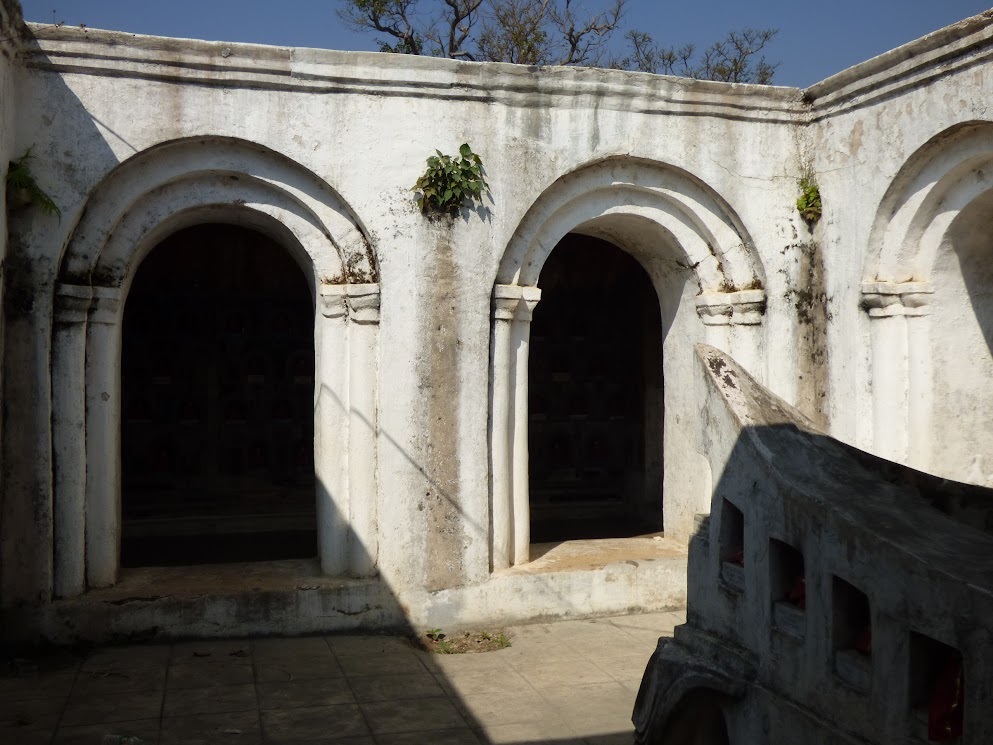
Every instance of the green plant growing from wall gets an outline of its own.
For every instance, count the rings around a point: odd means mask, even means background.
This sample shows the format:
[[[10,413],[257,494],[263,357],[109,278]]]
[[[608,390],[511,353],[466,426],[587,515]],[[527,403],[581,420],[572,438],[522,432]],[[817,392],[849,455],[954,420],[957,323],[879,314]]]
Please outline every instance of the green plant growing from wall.
[[[453,157],[436,150],[436,155],[427,158],[427,169],[411,189],[416,193],[415,200],[422,213],[446,213],[454,217],[463,206],[472,207],[478,202],[482,205],[483,191],[490,189],[483,175],[482,161],[479,156],[473,152],[468,144],[462,144],[458,156]]]
[[[796,203],[797,209],[806,221],[810,223],[816,223],[822,215],[822,201],[818,185],[812,176],[802,176],[798,182],[801,194]]]
[[[61,211],[52,199],[37,183],[31,171],[31,162],[35,159],[29,147],[21,157],[9,162],[8,168],[4,180],[9,199],[15,204],[32,204],[38,206],[45,214],[54,215],[61,219]]]

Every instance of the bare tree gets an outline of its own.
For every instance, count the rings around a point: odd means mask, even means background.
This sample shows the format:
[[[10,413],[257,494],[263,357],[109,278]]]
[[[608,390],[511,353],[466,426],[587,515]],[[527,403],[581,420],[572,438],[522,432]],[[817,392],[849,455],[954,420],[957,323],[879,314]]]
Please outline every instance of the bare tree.
[[[377,39],[381,51],[420,54],[475,60],[500,61],[534,65],[545,64],[574,65],[600,63],[607,41],[620,24],[626,0],[613,0],[607,10],[591,12],[579,9],[575,0],[338,0],[340,17],[350,28],[386,35],[386,39]]]
[[[771,83],[777,66],[766,61],[764,56],[756,57],[778,32],[778,28],[761,30],[747,28],[740,31],[731,31],[724,39],[717,42],[703,52],[699,63],[691,72],[691,77],[735,83],[750,83],[767,84]]]
[[[724,38],[711,45],[697,57],[695,47],[690,44],[679,47],[664,47],[657,44],[648,33],[631,30],[625,36],[630,48],[629,55],[612,61],[612,66],[624,69],[735,83],[771,84],[778,64],[771,64],[760,54],[765,47],[778,33],[778,29],[766,29],[760,30],[747,28],[741,31],[732,31]]]
[[[424,35],[416,29],[412,20],[412,14],[418,0],[350,0],[339,5],[338,15],[346,25],[355,30],[370,30],[394,39],[392,45],[388,40],[376,39],[381,51],[410,54],[422,54],[424,47]]]
[[[596,65],[736,83],[771,83],[778,65],[767,62],[762,52],[779,31],[775,29],[745,29],[731,32],[698,54],[692,43],[677,47],[659,46],[648,32],[631,29],[624,35],[629,50],[623,57],[610,52],[607,45],[622,23],[628,0],[613,0],[602,10],[587,11],[580,0],[339,0],[338,16],[353,29],[376,33],[380,51],[413,54],[426,54],[457,59],[510,62],[531,65]]]
[[[547,27],[551,0],[490,0],[489,7],[490,14],[484,23],[478,43],[481,59],[488,61],[497,61],[531,65],[542,65],[548,63],[551,42]]]
[[[474,50],[475,42],[472,36],[473,27],[479,22],[480,9],[485,0],[442,0],[442,11],[424,34],[430,45],[430,53],[434,56],[462,59],[475,60],[476,56]]]
[[[604,11],[579,17],[575,11],[572,0],[563,0],[550,11],[550,20],[560,35],[564,49],[557,63],[561,65],[579,65],[590,64],[597,65],[602,62],[605,44],[621,22],[626,0],[615,0],[610,8]]]

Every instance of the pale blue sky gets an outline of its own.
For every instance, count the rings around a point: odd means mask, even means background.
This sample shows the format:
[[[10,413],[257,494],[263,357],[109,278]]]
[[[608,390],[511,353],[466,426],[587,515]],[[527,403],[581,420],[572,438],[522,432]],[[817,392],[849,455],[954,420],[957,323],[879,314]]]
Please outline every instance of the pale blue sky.
[[[780,28],[780,34],[769,48],[768,59],[780,62],[776,83],[805,87],[846,68],[947,25],[989,9],[988,0],[834,0],[816,3],[799,0],[706,0],[702,2],[661,2],[657,0],[628,0],[627,26],[650,32],[660,42],[676,44],[691,41],[703,46],[731,30],[747,26]],[[21,0],[27,20],[39,22],[63,21],[68,24],[180,37],[340,49],[375,50],[373,36],[348,32],[335,15],[336,0],[140,0]],[[594,8],[602,0],[585,0]]]

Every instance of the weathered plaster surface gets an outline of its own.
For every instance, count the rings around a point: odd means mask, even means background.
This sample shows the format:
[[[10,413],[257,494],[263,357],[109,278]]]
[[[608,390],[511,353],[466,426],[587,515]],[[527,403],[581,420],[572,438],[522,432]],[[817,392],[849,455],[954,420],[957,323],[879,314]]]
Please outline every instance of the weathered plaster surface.
[[[871,456],[821,433],[809,419],[764,388],[727,355],[709,346],[697,346],[704,447],[716,476],[711,516],[690,543],[687,624],[677,628],[673,644],[662,640],[647,670],[634,715],[639,742],[656,742],[695,695],[718,702],[733,742],[760,742],[794,738],[798,732],[811,742],[925,742],[926,725],[911,699],[915,677],[912,633],[951,647],[961,653],[964,675],[965,743],[988,743],[993,727],[986,700],[993,674],[988,654],[993,538],[991,491],[938,479]],[[838,598],[839,578],[866,596],[871,627],[871,654],[862,658],[843,637],[846,613]],[[782,569],[772,541],[788,545],[803,555],[805,609],[784,605],[773,580]],[[742,533],[736,536],[728,502],[743,513]],[[742,549],[743,567],[728,561]],[[983,505],[975,510],[960,509],[967,502]],[[732,568],[741,580],[727,581]]]
[[[714,473],[696,436],[704,424],[694,390],[693,344],[703,341],[731,353],[755,378],[845,442],[957,478],[985,483],[993,464],[968,452],[952,434],[990,442],[992,356],[985,341],[981,224],[989,215],[985,169],[993,147],[985,127],[962,124],[990,119],[992,16],[988,13],[831,78],[809,90],[729,85],[607,70],[556,69],[144,37],[94,30],[37,28],[15,73],[0,59],[0,82],[18,98],[0,123],[0,149],[34,144],[39,180],[63,210],[62,221],[30,211],[13,216],[5,275],[4,426],[20,436],[5,440],[0,585],[4,605],[44,603],[116,582],[118,329],[131,278],[144,255],[170,232],[209,219],[260,229],[292,252],[314,284],[317,370],[315,449],[324,572],[380,577],[418,619],[493,619],[503,601],[521,617],[600,612],[579,578],[519,608],[507,599],[539,580],[500,574],[527,562],[527,345],[530,313],[540,296],[542,264],[559,239],[571,231],[609,240],[638,258],[657,289],[663,322],[664,518],[667,537],[686,542],[709,507]],[[482,156],[491,190],[481,209],[430,222],[417,211],[409,190],[435,148],[452,153],[465,141]],[[796,213],[797,178],[812,173],[821,187],[825,216],[810,227]],[[914,245],[933,260],[925,272],[890,248]],[[670,586],[629,606],[649,608],[672,602],[680,593]],[[953,215],[940,209],[945,195],[959,199]],[[955,365],[963,347],[975,352],[967,366]]]

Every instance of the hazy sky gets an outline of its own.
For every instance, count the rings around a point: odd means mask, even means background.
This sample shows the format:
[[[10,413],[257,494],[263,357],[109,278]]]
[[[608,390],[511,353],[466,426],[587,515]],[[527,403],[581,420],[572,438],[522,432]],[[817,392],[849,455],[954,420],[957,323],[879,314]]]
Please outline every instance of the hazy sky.
[[[798,0],[713,0],[669,3],[656,0],[628,0],[627,27],[648,31],[660,42],[671,44],[690,42],[703,46],[730,30],[744,27],[779,28],[781,32],[768,49],[768,60],[780,63],[775,82],[783,85],[808,86],[830,75],[942,27],[989,9],[985,0],[837,0],[815,3]],[[375,50],[374,37],[345,30],[335,14],[336,0],[119,0],[21,0],[27,20],[45,23],[56,21],[131,32],[193,38],[357,50]],[[586,0],[589,7],[596,7],[603,0]]]

